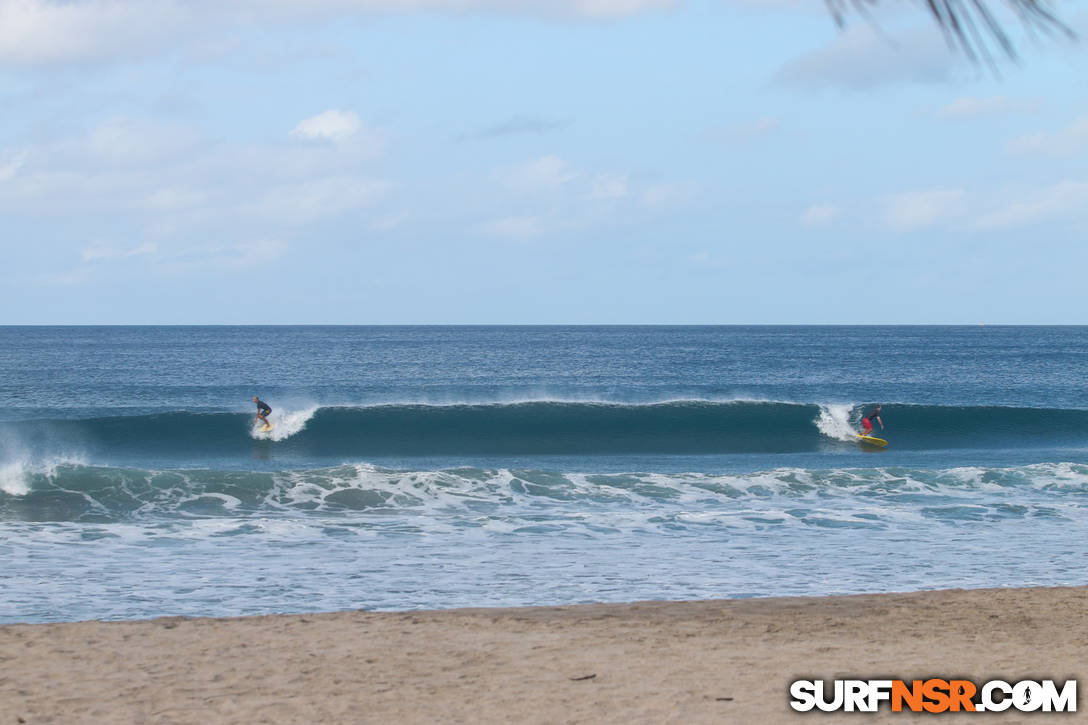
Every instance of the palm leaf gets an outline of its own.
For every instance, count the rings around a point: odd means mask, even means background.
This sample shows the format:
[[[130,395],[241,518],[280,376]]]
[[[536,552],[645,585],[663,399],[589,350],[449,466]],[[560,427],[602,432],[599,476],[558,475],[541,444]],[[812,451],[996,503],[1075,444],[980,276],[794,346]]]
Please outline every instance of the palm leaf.
[[[991,7],[995,0],[920,0],[941,28],[950,46],[963,52],[973,61],[983,60],[992,63],[994,46],[1005,56],[1013,60],[1017,58],[1016,49],[1004,27],[996,17]],[[1029,33],[1038,32],[1047,36],[1061,35],[1075,40],[1076,34],[1051,11],[1044,0],[1005,0],[1005,4],[1013,10]],[[847,15],[853,12],[866,16],[868,7],[876,5],[881,0],[824,0],[839,27],[845,24]]]

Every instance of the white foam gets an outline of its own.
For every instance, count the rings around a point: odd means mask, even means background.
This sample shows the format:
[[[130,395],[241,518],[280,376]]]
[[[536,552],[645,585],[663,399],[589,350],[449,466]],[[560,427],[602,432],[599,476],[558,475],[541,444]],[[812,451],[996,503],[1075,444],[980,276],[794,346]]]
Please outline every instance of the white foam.
[[[30,493],[30,477],[34,475],[42,475],[51,479],[55,478],[57,467],[67,465],[85,465],[85,461],[81,457],[55,457],[47,461],[33,462],[25,458],[21,458],[0,464],[0,490],[9,495],[18,496],[24,496]]]
[[[27,473],[25,464],[22,462],[13,462],[0,465],[0,490],[7,494],[15,496],[22,496],[27,494],[30,490],[26,478]]]
[[[850,404],[821,404],[819,415],[815,422],[820,433],[835,440],[848,441],[855,441],[857,433],[850,421],[850,415],[854,406]]]
[[[273,426],[272,431],[262,431],[263,424],[256,420],[251,430],[251,437],[255,439],[278,441],[284,440],[302,431],[320,407],[313,406],[301,410],[293,411],[273,412],[268,419]]]

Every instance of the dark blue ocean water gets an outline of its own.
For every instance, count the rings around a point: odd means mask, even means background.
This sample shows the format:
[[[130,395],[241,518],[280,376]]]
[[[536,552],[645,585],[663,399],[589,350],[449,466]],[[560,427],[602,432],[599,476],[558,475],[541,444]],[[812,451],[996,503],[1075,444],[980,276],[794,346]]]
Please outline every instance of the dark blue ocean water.
[[[366,608],[409,608],[886,591],[941,587],[1084,583],[1088,512],[1088,327],[0,327],[0,549],[7,563],[0,575],[0,622]],[[863,410],[882,402],[888,449],[861,447],[854,438]],[[264,435],[253,425],[254,394],[273,405],[274,431]]]

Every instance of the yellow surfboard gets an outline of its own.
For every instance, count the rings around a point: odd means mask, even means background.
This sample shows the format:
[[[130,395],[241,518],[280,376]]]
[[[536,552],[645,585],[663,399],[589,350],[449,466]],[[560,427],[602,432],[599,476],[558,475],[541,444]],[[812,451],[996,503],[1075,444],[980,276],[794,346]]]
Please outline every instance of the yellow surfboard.
[[[862,443],[882,448],[886,447],[888,444],[887,440],[871,436],[867,436],[858,434],[857,437]]]

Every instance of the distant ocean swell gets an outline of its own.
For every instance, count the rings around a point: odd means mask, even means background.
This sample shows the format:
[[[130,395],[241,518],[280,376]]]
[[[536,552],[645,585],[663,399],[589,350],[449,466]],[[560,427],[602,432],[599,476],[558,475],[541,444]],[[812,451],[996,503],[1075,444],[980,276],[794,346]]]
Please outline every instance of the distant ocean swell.
[[[255,446],[302,457],[364,459],[370,456],[573,454],[694,454],[810,452],[853,447],[863,407],[846,404],[827,405],[740,401],[736,402],[682,401],[639,405],[600,403],[542,402],[432,406],[415,404],[362,407],[324,407],[273,413],[274,431],[266,435],[254,430],[252,416],[244,414],[175,412],[152,415],[8,422],[0,424],[0,463],[9,463],[16,456],[74,455],[108,463],[110,454],[191,456],[194,462],[217,457],[250,457]],[[890,405],[884,410],[885,435],[898,450],[1083,447],[1088,444],[1088,410],[988,407]]]
[[[883,468],[824,470],[786,469],[740,474],[562,474],[549,471],[463,468],[440,471],[395,471],[358,463],[321,469],[268,472],[197,470],[158,471],[66,464],[24,472],[24,488],[15,492],[0,491],[0,521],[73,521],[97,523],[152,519],[377,514],[466,517],[470,521],[517,521],[567,520],[602,513],[616,526],[626,512],[645,511],[652,516],[747,516],[750,521],[779,525],[787,520],[878,528],[903,514],[955,521],[1034,517],[1081,517],[1088,504],[1088,464],[1050,463],[1010,468],[969,467],[941,470]],[[812,519],[812,511],[820,511],[823,519]]]

